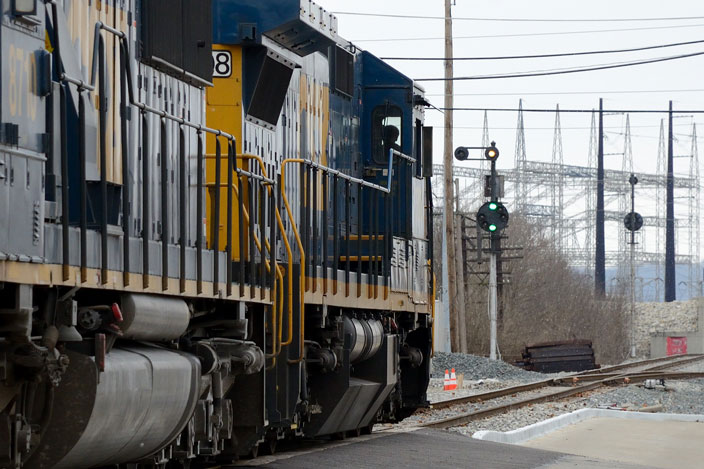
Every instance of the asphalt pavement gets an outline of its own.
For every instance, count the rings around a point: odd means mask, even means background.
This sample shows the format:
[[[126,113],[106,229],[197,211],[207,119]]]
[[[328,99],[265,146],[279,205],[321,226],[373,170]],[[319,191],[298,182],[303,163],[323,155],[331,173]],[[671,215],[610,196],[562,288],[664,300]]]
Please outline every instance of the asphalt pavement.
[[[335,468],[431,468],[524,469],[565,469],[569,468],[600,469],[610,468],[641,469],[649,467],[557,452],[471,439],[460,434],[441,430],[422,429],[412,430],[405,429],[401,431],[382,431],[365,436],[332,442],[309,442],[301,449],[258,458],[250,461],[242,461],[233,467],[324,469]]]

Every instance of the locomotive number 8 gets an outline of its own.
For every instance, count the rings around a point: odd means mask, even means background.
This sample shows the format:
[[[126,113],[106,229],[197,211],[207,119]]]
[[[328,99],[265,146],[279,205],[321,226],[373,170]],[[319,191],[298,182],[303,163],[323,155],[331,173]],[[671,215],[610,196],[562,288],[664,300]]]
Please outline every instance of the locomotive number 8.
[[[232,56],[229,51],[217,50],[212,51],[213,63],[213,78],[226,78],[231,76],[232,70]]]

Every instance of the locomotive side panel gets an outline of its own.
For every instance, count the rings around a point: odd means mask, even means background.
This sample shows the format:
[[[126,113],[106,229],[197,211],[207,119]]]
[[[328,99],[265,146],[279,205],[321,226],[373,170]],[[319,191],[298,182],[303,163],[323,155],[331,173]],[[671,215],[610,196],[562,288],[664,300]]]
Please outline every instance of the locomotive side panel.
[[[3,7],[3,17],[7,18],[0,32],[1,79],[0,110],[0,144],[4,144],[0,158],[0,182],[2,198],[0,205],[0,251],[6,259],[40,262],[44,255],[43,237],[46,147],[48,143],[46,132],[46,95],[50,92],[47,77],[50,65],[44,46],[45,27],[42,13],[14,15],[11,2],[4,2]]]
[[[0,425],[21,436],[0,447],[0,464],[24,467],[87,467],[106,464],[214,463],[231,461],[281,439],[368,431],[375,422],[398,421],[426,404],[431,331],[427,186],[421,166],[422,92],[406,77],[338,37],[335,17],[308,0],[275,0],[254,5],[246,0],[181,1],[136,0],[89,2],[67,0],[44,4],[28,16],[6,11],[0,34],[2,106],[14,99],[16,115],[0,121],[0,363],[6,364],[0,383]],[[26,42],[54,68],[38,68],[35,93],[42,119],[22,121],[32,114],[7,93],[12,78],[9,46]],[[202,9],[212,3],[213,29]]]

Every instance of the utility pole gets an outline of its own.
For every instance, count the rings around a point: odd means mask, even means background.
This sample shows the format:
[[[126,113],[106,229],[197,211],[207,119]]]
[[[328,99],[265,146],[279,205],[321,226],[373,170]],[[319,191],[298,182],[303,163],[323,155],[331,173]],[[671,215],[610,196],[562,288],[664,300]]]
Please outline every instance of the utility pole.
[[[453,84],[453,48],[452,35],[451,0],[445,0],[445,88],[444,105],[445,109],[444,120],[444,154],[443,158],[444,168],[443,178],[444,184],[444,213],[446,248],[447,257],[443,261],[447,267],[448,275],[448,289],[451,332],[451,348],[453,352],[461,351],[461,328],[459,317],[460,304],[458,306],[455,260],[456,256],[453,208]]]
[[[666,195],[666,236],[665,269],[665,302],[671,302],[676,300],[675,238],[674,219],[674,165],[673,142],[673,124],[672,101],[669,102],[668,126],[668,133]]]
[[[605,242],[604,225],[605,221],[604,204],[604,144],[603,115],[603,98],[599,99],[598,131],[597,180],[596,228],[595,257],[595,291],[597,296],[605,296]]]
[[[453,180],[455,184],[456,204],[455,227],[456,238],[455,236],[456,281],[457,280],[456,286],[458,309],[457,314],[459,323],[460,343],[460,350],[463,354],[468,352],[466,321],[466,303],[464,285],[464,254],[462,248],[462,237],[463,233],[461,229],[460,210],[460,202],[459,179],[457,178]]]

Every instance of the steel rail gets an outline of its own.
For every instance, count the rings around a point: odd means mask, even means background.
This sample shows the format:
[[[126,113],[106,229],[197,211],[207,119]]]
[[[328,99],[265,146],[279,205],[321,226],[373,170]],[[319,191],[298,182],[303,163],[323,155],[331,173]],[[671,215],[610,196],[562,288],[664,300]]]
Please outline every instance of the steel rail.
[[[530,391],[554,385],[554,379],[548,379],[535,382],[501,389],[493,391],[436,402],[431,404],[431,409],[441,409],[457,405],[460,405],[470,403],[483,402],[513,394]]]
[[[468,396],[438,402],[431,404],[431,409],[441,409],[457,405],[480,402],[484,402],[498,398],[551,386],[565,384],[569,381],[573,384],[588,381],[593,382],[599,386],[613,383],[634,376],[634,380],[647,379],[656,379],[660,377],[672,379],[682,379],[675,376],[694,378],[700,377],[696,372],[685,372],[673,374],[662,373],[660,370],[687,365],[704,359],[704,355],[697,355],[691,356],[687,355],[683,360],[681,356],[647,360],[609,367],[602,370],[614,371],[643,366],[644,364],[661,363],[660,365],[628,373],[604,373],[596,374],[592,372],[571,374],[564,377],[549,379]],[[574,394],[575,393],[560,392],[547,395],[557,399]],[[540,398],[527,399],[522,405],[541,402]],[[586,391],[595,388],[588,385],[581,385],[578,392]],[[517,407],[511,404],[504,406],[495,406],[499,408],[503,408],[507,411]],[[476,414],[480,416],[484,410],[462,415]],[[423,426],[430,426],[430,422]],[[585,386],[590,388],[585,390]]]
[[[581,373],[584,375],[610,373],[614,371],[626,369],[635,366],[639,366],[660,363],[665,363],[680,359],[682,357],[697,357],[701,355],[679,355],[675,356],[672,356],[650,359],[633,362],[605,367],[599,369],[591,370]],[[704,358],[704,354],[700,356]]]
[[[579,385],[569,389],[563,390],[557,392],[511,402],[512,403],[498,405],[433,421],[422,423],[418,426],[430,428],[446,428],[463,425],[473,421],[488,417],[494,415],[501,414],[527,405],[540,403],[560,399],[591,390],[595,389],[603,385],[602,380],[590,383]]]

